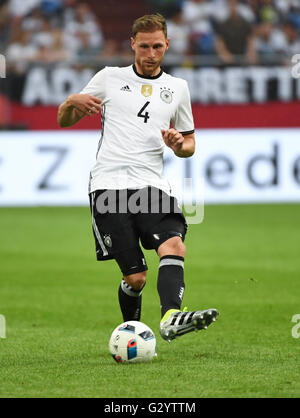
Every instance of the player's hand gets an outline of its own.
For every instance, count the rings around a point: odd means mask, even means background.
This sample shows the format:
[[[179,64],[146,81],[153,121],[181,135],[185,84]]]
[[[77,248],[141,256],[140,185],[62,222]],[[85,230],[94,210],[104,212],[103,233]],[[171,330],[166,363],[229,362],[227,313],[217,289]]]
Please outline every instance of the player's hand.
[[[67,100],[67,102],[82,113],[88,116],[92,116],[95,114],[99,114],[100,111],[101,113],[101,105],[102,101],[99,99],[93,96],[86,94],[72,94]]]
[[[175,153],[179,151],[181,148],[184,141],[184,139],[183,135],[176,130],[172,128],[171,129],[165,130],[161,130],[162,136],[164,141],[166,145],[172,149]]]

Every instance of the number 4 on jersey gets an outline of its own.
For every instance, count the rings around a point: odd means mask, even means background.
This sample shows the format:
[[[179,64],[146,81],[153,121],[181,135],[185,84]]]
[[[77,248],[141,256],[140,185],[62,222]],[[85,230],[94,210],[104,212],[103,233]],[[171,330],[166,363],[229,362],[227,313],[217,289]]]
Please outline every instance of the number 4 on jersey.
[[[143,113],[147,107],[150,103],[148,100],[145,105],[142,107],[137,115],[139,117],[145,118],[144,119],[144,123],[147,123],[148,119],[150,118],[149,113],[150,112],[145,112],[143,115]]]

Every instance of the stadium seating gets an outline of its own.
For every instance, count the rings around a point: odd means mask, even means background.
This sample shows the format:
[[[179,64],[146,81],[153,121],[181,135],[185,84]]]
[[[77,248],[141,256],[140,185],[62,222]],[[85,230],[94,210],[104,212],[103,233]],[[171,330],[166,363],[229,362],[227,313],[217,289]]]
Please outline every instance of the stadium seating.
[[[106,39],[114,39],[120,41],[128,38],[128,34],[130,34],[131,26],[134,19],[148,12],[148,9],[144,1],[136,0],[132,0],[128,2],[121,2],[117,0],[107,0],[104,2],[96,0],[91,0],[90,4],[96,14],[99,18],[104,35]]]

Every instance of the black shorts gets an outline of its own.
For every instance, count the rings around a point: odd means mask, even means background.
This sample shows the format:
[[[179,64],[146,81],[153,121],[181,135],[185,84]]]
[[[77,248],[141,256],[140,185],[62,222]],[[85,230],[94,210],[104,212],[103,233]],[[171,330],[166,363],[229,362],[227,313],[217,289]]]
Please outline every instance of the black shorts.
[[[147,250],[153,249],[157,250],[160,245],[168,239],[174,236],[180,236],[184,242],[187,229],[187,224],[175,198],[158,189],[151,187],[138,190],[98,190],[90,194],[90,206],[92,215],[93,231],[96,247],[97,261],[115,259],[124,275],[129,275],[147,270],[147,265],[140,244]]]

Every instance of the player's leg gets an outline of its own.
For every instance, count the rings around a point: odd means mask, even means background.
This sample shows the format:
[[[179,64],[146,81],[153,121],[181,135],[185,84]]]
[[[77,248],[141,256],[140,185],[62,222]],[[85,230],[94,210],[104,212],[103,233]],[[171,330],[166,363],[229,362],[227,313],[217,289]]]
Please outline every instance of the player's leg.
[[[187,309],[180,311],[184,288],[184,258],[186,249],[180,237],[173,237],[161,244],[157,251],[160,261],[158,280],[158,291],[160,295],[161,302],[162,316],[160,327],[160,332],[162,337],[169,341],[174,338],[192,331],[202,329],[206,329],[210,324],[216,320],[218,313],[215,309],[211,309],[200,311],[187,311]]]
[[[146,283],[147,267],[144,256],[139,246],[138,248],[125,251],[116,255],[115,258],[123,274],[123,278],[118,290],[118,295],[120,307],[124,321],[135,320],[139,321],[141,316],[142,300],[142,292]]]
[[[185,219],[182,213],[169,213],[163,215],[159,221],[153,225],[150,225],[143,233],[141,237],[142,245],[147,249],[155,249],[160,259],[157,284],[157,289],[160,297],[161,305],[161,313],[162,318],[169,309],[180,309],[185,288],[184,279],[184,260],[186,249],[184,242],[187,227],[186,226]],[[149,213],[149,224],[152,216]]]
[[[147,243],[149,249],[151,237],[153,237],[153,248],[155,248],[160,259],[157,287],[161,303],[161,311],[162,317],[160,325],[160,332],[162,337],[168,341],[192,331],[204,329],[214,321],[218,314],[217,310],[211,309],[200,311],[194,311],[188,312],[187,310],[181,311],[181,305],[185,286],[184,281],[184,259],[186,248],[183,242],[186,229],[183,215],[169,214],[164,217],[155,227],[149,229]]]
[[[216,320],[218,313],[215,309],[210,309],[202,311],[189,311],[185,308],[184,312],[180,311],[184,288],[184,258],[186,250],[181,238],[177,237],[173,237],[162,243],[157,250],[160,261],[158,280],[157,286],[161,301],[162,317],[160,327],[160,332],[162,337],[169,341],[174,338],[192,331],[207,328],[210,324]]]
[[[187,228],[186,222],[175,198],[158,189],[151,187],[145,190],[148,194],[145,200],[148,204],[147,211],[137,217],[137,223],[141,238],[142,245],[146,249],[155,249],[160,257],[160,265],[158,277],[157,287],[161,302],[161,309],[162,317],[170,309],[180,309],[184,291],[184,258],[186,249],[183,243]]]
[[[119,303],[123,318],[124,321],[134,320],[139,321],[141,316],[142,300],[142,292],[144,285],[141,285],[141,283],[146,283],[146,272],[138,273],[134,275],[129,276],[125,276],[122,280],[118,291]]]
[[[101,211],[100,204],[108,192],[99,190],[90,194],[90,199],[94,237],[95,239],[97,259],[100,261],[104,260],[115,259],[119,266],[123,276],[121,283],[118,290],[118,295],[120,306],[124,321],[131,320],[139,320],[141,315],[142,291],[146,281],[146,275],[147,267],[143,253],[139,245],[139,237],[132,219],[131,215],[127,213],[120,213]],[[110,203],[114,197],[114,193],[110,193]],[[116,203],[117,205],[119,196],[117,192],[116,197]],[[115,202],[112,207],[116,207]]]
[[[134,291],[139,292],[142,290],[146,283],[146,279],[147,273],[146,271],[142,271],[144,272],[124,276],[124,279],[123,279],[126,284],[126,286],[131,287]]]
[[[158,247],[157,252],[160,260],[157,284],[157,289],[160,297],[161,307],[161,316],[163,317],[169,309],[175,309],[180,310],[185,288],[184,277],[184,260],[186,249],[181,237],[177,236],[173,236],[165,241]]]

